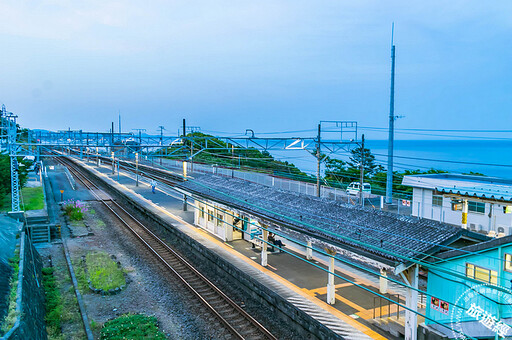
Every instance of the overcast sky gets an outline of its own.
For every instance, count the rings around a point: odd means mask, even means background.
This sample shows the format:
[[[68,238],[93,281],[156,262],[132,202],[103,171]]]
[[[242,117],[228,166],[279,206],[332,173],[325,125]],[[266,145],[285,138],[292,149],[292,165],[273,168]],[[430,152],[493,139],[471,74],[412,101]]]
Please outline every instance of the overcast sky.
[[[397,58],[396,91],[396,113],[406,116],[396,124],[402,128],[463,129],[511,129],[512,122],[512,1],[308,1],[296,0],[222,1],[125,1],[91,0],[86,1],[42,0],[36,1],[0,0],[0,101],[17,114],[21,125],[32,128],[107,131],[121,110],[124,131],[144,127],[155,134],[159,124],[175,133],[183,117],[191,124],[208,131],[243,132],[249,127],[257,132],[314,129],[319,120],[357,120],[361,126],[386,127],[389,108],[391,22],[395,21],[395,39]]]

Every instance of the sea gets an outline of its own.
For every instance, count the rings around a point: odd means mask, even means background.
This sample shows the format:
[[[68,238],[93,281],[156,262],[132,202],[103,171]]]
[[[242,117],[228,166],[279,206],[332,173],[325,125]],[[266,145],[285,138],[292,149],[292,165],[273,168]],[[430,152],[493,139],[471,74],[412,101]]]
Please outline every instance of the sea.
[[[490,176],[512,179],[512,140],[394,140],[394,171],[438,169],[456,173],[466,173],[475,172]],[[292,163],[308,174],[316,174],[316,159],[306,150],[275,150],[271,152],[275,158]],[[365,140],[365,147],[370,149],[377,163],[387,168],[388,140]],[[347,149],[334,152],[331,157],[348,160],[351,152]],[[329,150],[322,150],[322,152],[329,152]]]

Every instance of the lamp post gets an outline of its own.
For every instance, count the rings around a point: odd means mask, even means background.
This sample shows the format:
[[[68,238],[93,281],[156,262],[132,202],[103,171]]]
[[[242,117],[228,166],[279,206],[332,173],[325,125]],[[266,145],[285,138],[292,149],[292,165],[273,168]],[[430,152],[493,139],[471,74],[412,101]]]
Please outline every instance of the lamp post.
[[[138,165],[139,154],[138,153],[139,152],[135,153],[136,169],[136,185],[138,188],[139,182]]]

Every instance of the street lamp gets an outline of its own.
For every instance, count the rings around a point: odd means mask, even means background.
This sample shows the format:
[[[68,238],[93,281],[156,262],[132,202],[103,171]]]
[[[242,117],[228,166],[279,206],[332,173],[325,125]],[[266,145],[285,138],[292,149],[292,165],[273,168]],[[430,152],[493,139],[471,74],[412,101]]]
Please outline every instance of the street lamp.
[[[140,185],[139,184],[139,180],[138,167],[139,154],[137,153],[139,152],[135,153],[136,169],[136,186]]]

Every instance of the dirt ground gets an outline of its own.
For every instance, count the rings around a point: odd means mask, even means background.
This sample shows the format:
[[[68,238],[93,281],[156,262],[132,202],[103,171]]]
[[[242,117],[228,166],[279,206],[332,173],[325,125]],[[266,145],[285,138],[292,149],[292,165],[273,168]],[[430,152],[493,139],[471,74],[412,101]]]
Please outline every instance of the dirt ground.
[[[91,201],[87,203],[89,208],[83,223],[71,223],[67,228],[63,222],[62,233],[66,240],[78,280],[80,281],[80,261],[88,252],[101,250],[116,257],[126,274],[127,284],[126,288],[116,295],[104,296],[91,292],[85,284],[79,285],[95,337],[99,339],[99,332],[103,323],[124,313],[142,313],[156,316],[159,322],[160,328],[171,339],[221,339],[228,336],[215,328],[216,320],[212,320],[210,316],[202,311],[196,302],[191,303],[189,294],[171,278],[165,278],[162,274],[163,269],[154,259],[138,250],[142,246],[125,230],[118,226],[119,222],[106,213],[101,203]],[[44,247],[39,250],[46,264],[50,265],[49,258],[55,268],[63,297],[68,300],[70,314],[63,322],[64,339],[76,339],[85,338],[77,308],[63,253],[62,245],[54,244],[50,247]]]

